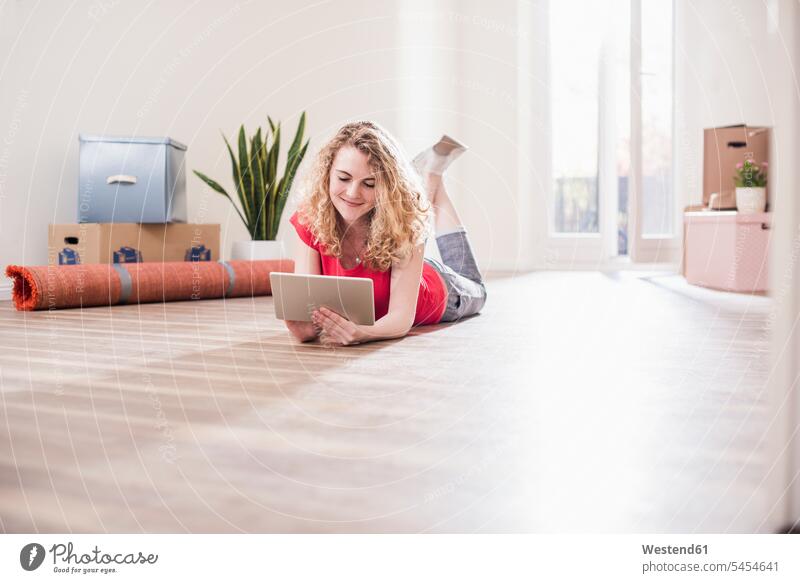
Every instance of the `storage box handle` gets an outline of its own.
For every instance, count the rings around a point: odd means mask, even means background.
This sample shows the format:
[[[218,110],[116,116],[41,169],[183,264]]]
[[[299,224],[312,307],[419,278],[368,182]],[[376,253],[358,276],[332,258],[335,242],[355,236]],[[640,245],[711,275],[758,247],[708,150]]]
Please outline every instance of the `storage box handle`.
[[[768,230],[771,228],[769,224],[765,223],[761,223],[761,230]]]
[[[137,180],[137,176],[127,175],[123,175],[115,175],[107,177],[107,184],[112,184],[116,183],[125,184],[136,184]]]
[[[729,141],[727,144],[728,147],[733,148],[743,148],[747,146],[747,143],[744,141]]]

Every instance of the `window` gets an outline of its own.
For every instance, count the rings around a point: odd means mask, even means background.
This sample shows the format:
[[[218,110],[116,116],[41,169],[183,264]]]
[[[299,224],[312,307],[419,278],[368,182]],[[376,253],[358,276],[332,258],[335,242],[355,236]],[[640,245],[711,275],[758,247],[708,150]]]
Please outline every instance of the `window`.
[[[552,141],[553,200],[552,229],[556,235],[601,235],[609,256],[627,255],[629,251],[629,183],[631,167],[631,123],[639,124],[641,133],[642,184],[639,195],[642,237],[671,235],[673,228],[672,159],[672,2],[665,0],[646,2],[639,0],[554,0],[549,3],[550,106]],[[631,47],[632,37],[631,14],[641,13],[641,71],[632,71]],[[631,93],[631,74],[641,74],[641,96]],[[632,106],[641,104],[641,117],[632,120]]]
[[[603,11],[602,3],[582,0],[566,0],[550,2],[551,116],[553,143],[552,154],[555,197],[554,214],[554,230],[559,233],[599,233],[598,158],[597,132],[599,116],[598,102],[599,56],[604,33],[596,24]]]

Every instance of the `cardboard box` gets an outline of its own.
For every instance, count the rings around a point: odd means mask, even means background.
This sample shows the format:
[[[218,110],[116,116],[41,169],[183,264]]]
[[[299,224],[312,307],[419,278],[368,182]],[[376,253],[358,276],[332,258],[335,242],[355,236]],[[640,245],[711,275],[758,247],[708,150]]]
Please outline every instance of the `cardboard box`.
[[[80,223],[50,225],[48,238],[49,260],[51,264],[154,262],[169,261],[216,261],[220,259],[220,224],[186,224]]]
[[[733,199],[735,190],[734,177],[736,173],[736,164],[748,159],[769,163],[771,129],[767,127],[754,127],[743,125],[704,129],[703,199],[703,204],[708,207],[712,193],[720,193],[720,199],[729,201]],[[767,191],[768,209],[769,207],[769,182]]]

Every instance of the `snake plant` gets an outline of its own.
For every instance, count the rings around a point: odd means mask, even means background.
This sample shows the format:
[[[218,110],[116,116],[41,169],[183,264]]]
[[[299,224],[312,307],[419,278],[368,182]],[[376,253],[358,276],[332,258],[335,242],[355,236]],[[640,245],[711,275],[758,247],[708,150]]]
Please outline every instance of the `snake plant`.
[[[222,134],[231,160],[233,178],[238,199],[241,206],[241,211],[227,191],[217,182],[195,169],[194,173],[212,189],[229,199],[254,240],[272,240],[276,238],[281,217],[297,170],[306,152],[309,141],[303,142],[306,120],[305,111],[300,118],[294,139],[289,149],[283,176],[278,176],[278,161],[280,149],[281,133],[280,123],[276,124],[268,117],[269,129],[262,133],[262,127],[258,128],[256,132],[249,140],[249,148],[244,126],[240,127],[238,138],[238,159],[226,137]]]

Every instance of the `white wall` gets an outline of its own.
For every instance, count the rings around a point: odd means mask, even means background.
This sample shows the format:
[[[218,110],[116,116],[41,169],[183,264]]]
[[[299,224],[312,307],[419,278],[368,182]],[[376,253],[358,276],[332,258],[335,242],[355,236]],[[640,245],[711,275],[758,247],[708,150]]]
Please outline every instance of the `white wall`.
[[[780,120],[775,130],[773,170],[770,177],[775,195],[772,247],[770,262],[772,309],[768,322],[772,352],[770,375],[766,389],[771,420],[771,455],[768,460],[770,470],[765,479],[774,502],[765,523],[774,529],[793,525],[796,532],[800,530],[800,413],[800,333],[797,326],[800,316],[800,204],[797,194],[800,190],[800,117],[800,86],[798,76],[800,69],[800,6],[790,0],[772,1],[772,10],[775,26],[766,46],[772,66],[767,79],[776,119]]]
[[[771,58],[769,40],[775,26],[768,17],[768,10],[777,3],[748,0],[675,0],[675,138],[676,146],[675,169],[676,196],[680,206],[702,203],[702,181],[703,129],[743,123],[778,127],[770,79],[785,66]]]
[[[683,194],[685,204],[700,203],[702,190],[702,128],[742,123],[773,127],[770,176],[773,223],[770,264],[772,306],[764,336],[772,348],[772,363],[763,395],[771,424],[765,442],[752,452],[754,461],[764,464],[765,497],[756,492],[748,504],[762,504],[764,519],[762,530],[772,532],[800,518],[800,438],[797,433],[800,416],[800,388],[796,382],[800,371],[800,342],[796,324],[800,316],[800,206],[797,195],[800,185],[800,170],[797,163],[800,152],[800,95],[797,72],[800,65],[800,8],[791,0],[746,1],[676,0],[676,124],[678,144],[676,162],[678,192]]]
[[[475,148],[469,164],[465,164],[456,176],[460,181],[454,188],[458,193],[457,200],[465,221],[472,229],[473,242],[487,260],[488,267],[501,270],[516,270],[533,267],[537,255],[532,236],[536,218],[541,217],[541,225],[546,226],[546,208],[544,203],[534,212],[533,202],[539,194],[531,178],[537,171],[531,166],[533,156],[529,141],[532,130],[531,111],[534,106],[528,88],[535,83],[535,72],[530,69],[531,30],[535,23],[531,3],[483,2],[471,0],[458,3],[458,10],[451,16],[459,41],[459,68],[447,79],[456,89],[459,99],[459,128],[464,140]],[[546,87],[542,83],[536,89],[544,96]],[[544,57],[544,47],[539,44],[540,54]],[[540,157],[538,165],[545,165]]]
[[[445,131],[463,139],[473,148],[455,168],[449,181],[484,268],[511,269],[527,265],[530,191],[518,189],[518,158],[530,155],[519,151],[518,44],[517,1],[504,0],[487,5],[478,1],[372,2],[366,0],[279,2],[128,2],[109,0],[80,0],[72,4],[7,2],[0,7],[0,263],[46,263],[46,228],[48,223],[76,221],[78,133],[169,136],[188,144],[187,169],[199,169],[230,187],[229,165],[219,132],[233,136],[241,122],[250,127],[265,123],[267,114],[293,127],[301,110],[307,110],[313,147],[343,123],[354,118],[372,118],[398,134],[412,153]],[[247,233],[225,200],[187,173],[190,221],[222,223],[224,250]]]

